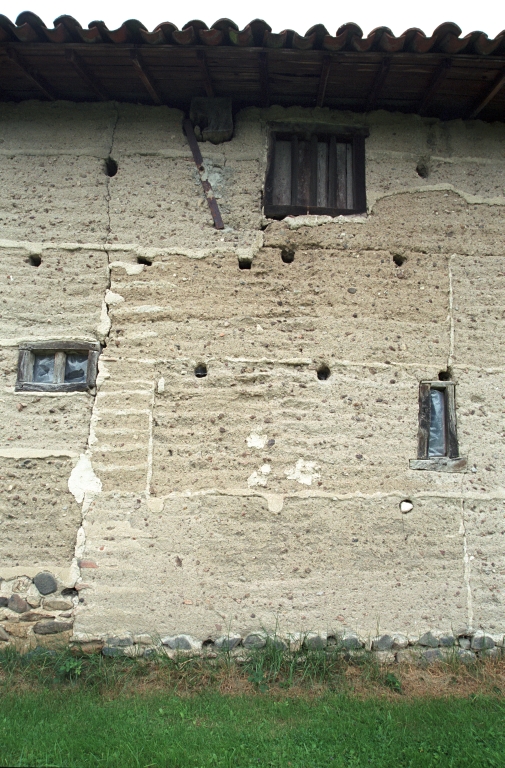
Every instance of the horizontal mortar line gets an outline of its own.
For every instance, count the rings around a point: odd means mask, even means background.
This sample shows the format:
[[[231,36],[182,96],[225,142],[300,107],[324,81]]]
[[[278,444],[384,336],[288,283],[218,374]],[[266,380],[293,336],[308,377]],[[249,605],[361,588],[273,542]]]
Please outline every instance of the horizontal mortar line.
[[[147,462],[141,464],[133,465],[106,465],[95,460],[94,465],[97,470],[102,473],[108,473],[125,470],[129,472],[137,470],[140,470],[144,472],[147,466]],[[143,491],[139,491],[139,493],[146,493]]]
[[[152,397],[154,387],[152,385],[151,388],[147,390],[133,390],[129,389],[121,390],[117,389],[105,391],[101,391],[97,397],[102,400],[104,397],[124,395],[137,395],[149,397]]]
[[[148,443],[139,441],[127,444],[123,446],[113,446],[106,444],[94,443],[92,449],[93,454],[104,453],[129,453],[137,451],[147,451]]]
[[[501,165],[505,168],[505,163],[502,158],[491,158],[467,156],[455,156],[451,157],[447,156],[429,155],[430,161],[443,162],[451,164],[468,163],[474,163],[484,165],[490,165],[497,168]],[[372,158],[386,156],[400,159],[419,160],[419,153],[397,150],[383,149],[367,149],[367,157]]]
[[[175,256],[201,259],[208,256],[221,254],[226,255],[239,253],[243,251],[249,251],[261,247],[263,242],[263,233],[258,230],[242,230],[244,234],[254,234],[259,243],[248,246],[238,246],[233,243],[228,243],[198,248],[188,248],[184,246],[172,246],[168,247],[144,246],[133,243],[98,243],[88,242],[84,243],[68,242],[17,240],[0,239],[0,248],[11,249],[15,248],[27,250],[31,253],[40,253],[47,250],[66,250],[70,251],[91,250],[106,252],[131,252],[136,255],[157,256]],[[115,262],[131,266],[138,266],[131,262]]]
[[[16,337],[9,339],[0,339],[0,347],[15,347],[22,343],[28,343],[42,341],[46,342],[52,340],[75,342],[76,341],[80,341],[92,343],[96,343],[96,336],[76,334],[70,336],[67,331],[61,334],[54,333],[52,330],[44,336],[36,335],[25,335]]]
[[[387,192],[373,193],[371,190],[369,194],[370,203],[367,209],[371,212],[379,200],[405,194],[414,194],[445,191],[453,192],[463,198],[468,204],[473,205],[505,206],[505,197],[486,198],[471,194],[459,189],[448,183],[439,183],[441,184],[429,185],[422,187],[408,187]]]
[[[131,415],[150,414],[150,409],[123,409],[103,408],[99,408],[95,405],[94,415],[99,417],[101,413],[104,413],[121,416],[122,415]]]
[[[14,386],[6,387],[4,387],[4,393],[15,395],[15,397],[51,397],[55,398],[62,397],[78,397],[90,399],[92,397],[89,392],[85,391],[59,392],[33,391],[17,391]]]
[[[59,457],[78,458],[81,453],[78,451],[70,451],[67,449],[53,449],[25,448],[21,447],[17,448],[0,448],[0,457],[5,458],[38,458]],[[81,452],[84,452],[84,447]]]

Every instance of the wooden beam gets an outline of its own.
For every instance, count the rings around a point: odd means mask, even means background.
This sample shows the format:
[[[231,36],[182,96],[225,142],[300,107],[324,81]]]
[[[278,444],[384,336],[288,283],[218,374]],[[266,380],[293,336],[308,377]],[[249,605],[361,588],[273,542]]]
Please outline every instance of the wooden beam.
[[[28,65],[21,59],[16,51],[9,48],[5,48],[6,55],[23,71],[26,76],[48,99],[52,101],[57,99],[56,95],[51,87],[39,72]]]
[[[368,95],[366,104],[365,111],[369,111],[373,109],[389,72],[391,61],[391,57],[384,57],[381,62],[376,74],[371,88]]]
[[[215,93],[210,74],[206,58],[205,52],[202,50],[197,50],[197,56],[199,64],[201,75],[203,80],[206,93],[207,97],[214,97]]]
[[[204,192],[214,223],[215,228],[219,230],[224,229],[224,225],[219,208],[210,183],[207,179],[202,157],[194,131],[192,121],[186,118],[183,123],[184,130],[190,146],[195,164],[199,173],[201,182]]]
[[[155,104],[161,105],[162,101],[161,97],[153,81],[147,72],[143,63],[140,58],[138,53],[135,49],[130,52],[131,59],[139,77],[145,86]]]
[[[475,119],[478,115],[505,85],[505,69],[503,69],[496,78],[491,88],[485,97],[478,102],[470,114],[468,119]]]
[[[425,113],[431,98],[445,78],[452,65],[452,60],[448,58],[442,60],[436,69],[428,86],[422,97],[418,110],[418,114],[422,115]]]
[[[93,91],[101,101],[108,101],[111,99],[98,80],[89,70],[82,60],[74,50],[68,49],[66,51],[66,58],[70,61],[76,72],[92,92]]]
[[[260,79],[261,101],[261,105],[266,109],[270,104],[269,77],[267,51],[262,51],[259,55],[259,69]]]
[[[331,56],[325,54],[322,58],[322,63],[317,96],[316,105],[318,107],[323,107],[326,92],[327,84],[331,66]]]

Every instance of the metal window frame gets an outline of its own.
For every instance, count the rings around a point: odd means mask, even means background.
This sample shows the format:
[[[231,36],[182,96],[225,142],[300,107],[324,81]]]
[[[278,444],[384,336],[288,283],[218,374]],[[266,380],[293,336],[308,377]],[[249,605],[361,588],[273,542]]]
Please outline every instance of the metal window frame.
[[[333,126],[322,124],[306,124],[274,123],[269,125],[268,161],[264,192],[264,215],[269,218],[281,219],[287,216],[306,215],[328,215],[333,216],[365,213],[367,209],[366,196],[365,151],[365,140],[369,133],[368,128]],[[282,135],[289,136],[294,140],[299,139],[309,141],[318,136],[325,136],[332,140],[341,141],[352,145],[354,208],[320,207],[316,205],[302,206],[290,204],[286,205],[274,205],[272,201],[274,184],[275,148],[277,137]],[[311,195],[317,188],[317,183],[315,179],[311,179]],[[294,168],[294,178],[298,168]]]
[[[96,387],[96,381],[98,358],[101,351],[101,346],[99,342],[58,341],[39,341],[35,342],[22,343],[19,348],[17,378],[15,387],[15,391],[38,391],[55,392],[88,391]],[[64,381],[65,362],[67,353],[82,353],[88,351],[88,358],[86,382],[73,383]],[[36,353],[55,353],[55,381],[47,383],[41,382],[33,382],[33,370]]]
[[[464,471],[467,466],[467,458],[459,456],[459,448],[457,436],[456,403],[456,385],[453,381],[422,381],[419,386],[419,415],[417,459],[410,461],[410,469],[452,472]],[[443,391],[445,400],[446,436],[446,454],[442,456],[428,456],[431,413],[431,402],[430,393],[432,389]]]

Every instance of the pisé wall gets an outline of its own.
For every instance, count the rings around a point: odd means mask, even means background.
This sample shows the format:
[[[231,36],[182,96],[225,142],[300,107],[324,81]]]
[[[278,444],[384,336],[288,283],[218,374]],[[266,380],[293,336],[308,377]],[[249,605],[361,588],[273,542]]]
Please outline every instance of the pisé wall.
[[[205,166],[224,218],[225,230],[215,231],[177,110],[162,107],[30,102],[1,106],[0,157],[0,345],[2,381],[0,400],[0,641],[24,648],[57,640],[126,646],[187,634],[196,645],[232,634],[243,638],[259,630],[366,638],[397,632],[415,639],[430,630],[470,641],[477,629],[500,645],[505,631],[505,548],[504,487],[505,127],[501,124],[438,120],[381,112],[364,115],[300,109],[248,109],[236,115],[234,139],[222,145],[201,144]],[[276,120],[367,127],[366,170],[368,214],[353,217],[264,219],[262,209],[269,123]],[[19,344],[38,340],[101,341],[97,391],[64,393],[15,391]],[[417,452],[419,382],[437,379],[442,372],[455,382],[459,445],[467,469],[454,473],[410,469]],[[104,160],[115,159],[118,173],[108,177]],[[331,371],[326,381],[317,377],[322,365]],[[206,365],[207,376],[195,377],[196,366]],[[414,507],[404,515],[399,506],[405,499]]]

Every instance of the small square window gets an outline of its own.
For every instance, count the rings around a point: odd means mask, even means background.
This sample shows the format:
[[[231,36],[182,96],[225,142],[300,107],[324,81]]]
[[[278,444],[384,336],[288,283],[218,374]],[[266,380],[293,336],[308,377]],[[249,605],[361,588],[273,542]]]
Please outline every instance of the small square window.
[[[365,136],[369,134],[364,130],[333,131],[326,126],[301,127],[276,125],[271,130],[269,160],[265,190],[264,210],[267,217],[280,218],[289,215],[317,214],[334,216],[344,214],[361,213],[366,211],[365,170]]]
[[[455,382],[443,381],[421,382],[419,392],[419,419],[418,442],[418,459],[410,461],[410,468],[415,469],[453,472],[463,471],[467,465],[467,460],[459,455],[459,450],[456,425]]]
[[[75,342],[36,342],[23,345],[19,348],[18,371],[16,386],[16,391],[85,391],[94,387],[96,382],[97,363],[101,348],[99,343]]]

